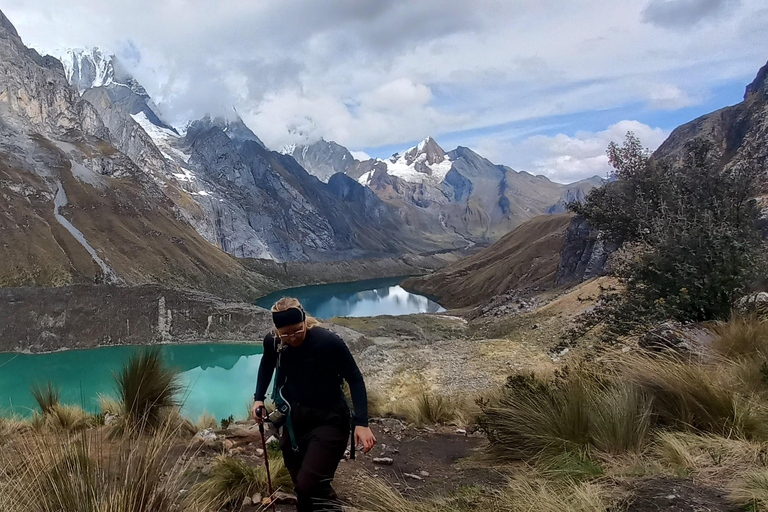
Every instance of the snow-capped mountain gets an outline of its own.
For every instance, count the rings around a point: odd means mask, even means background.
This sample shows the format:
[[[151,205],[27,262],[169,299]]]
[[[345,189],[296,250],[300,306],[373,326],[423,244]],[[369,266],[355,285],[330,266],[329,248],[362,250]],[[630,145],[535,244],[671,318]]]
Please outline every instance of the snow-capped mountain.
[[[402,154],[397,153],[386,160],[377,159],[386,165],[387,173],[410,183],[421,183],[427,181],[437,185],[442,182],[452,167],[452,160],[431,136],[423,140],[416,146],[409,149]],[[375,171],[371,170],[364,173],[357,179],[361,184],[369,185]]]
[[[89,49],[68,49],[60,58],[65,71],[65,75],[68,81],[77,88],[81,95],[86,90],[92,87],[106,86],[114,82],[114,70],[111,56],[104,56],[99,48],[93,48]]]
[[[380,158],[363,161],[340,159],[338,155],[349,155],[345,147],[323,141],[307,146],[291,146],[282,151],[295,157],[309,171],[324,180],[336,173],[343,173],[370,188],[386,202],[402,212],[406,222],[425,232],[434,232],[441,229],[454,233],[471,243],[493,241],[529,218],[539,214],[563,211],[566,202],[584,197],[588,191],[602,183],[598,177],[568,185],[555,184],[545,177],[517,171],[502,165],[496,165],[464,146],[447,152],[430,136],[416,145],[387,159]],[[326,148],[331,145],[336,158],[329,158]]]
[[[98,47],[89,49],[68,49],[61,57],[67,79],[72,85],[76,86],[81,95],[87,90],[102,87],[106,88],[113,104],[121,105],[129,114],[134,115],[143,112],[149,121],[157,126],[170,130],[176,131],[171,125],[164,121],[160,110],[142,85],[138,83],[116,56],[112,55],[105,55]]]

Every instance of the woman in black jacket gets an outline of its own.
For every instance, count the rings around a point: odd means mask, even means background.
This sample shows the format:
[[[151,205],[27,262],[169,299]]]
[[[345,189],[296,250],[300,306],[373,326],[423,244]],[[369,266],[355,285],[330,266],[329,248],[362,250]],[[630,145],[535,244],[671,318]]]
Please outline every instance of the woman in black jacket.
[[[361,445],[367,453],[377,441],[368,425],[366,388],[362,376],[347,346],[338,335],[319,326],[317,320],[306,314],[298,299],[285,297],[275,303],[271,309],[276,332],[267,335],[264,340],[264,351],[260,365],[252,413],[259,423],[264,416],[264,401],[273,373],[277,368],[273,395],[278,409],[285,413],[286,418],[280,443],[286,467],[290,472],[298,499],[297,511],[301,512],[341,510],[331,484],[339,462],[344,455],[350,435],[350,423],[354,426],[354,442]],[[349,384],[355,415],[350,419],[350,410],[342,389],[343,379]]]

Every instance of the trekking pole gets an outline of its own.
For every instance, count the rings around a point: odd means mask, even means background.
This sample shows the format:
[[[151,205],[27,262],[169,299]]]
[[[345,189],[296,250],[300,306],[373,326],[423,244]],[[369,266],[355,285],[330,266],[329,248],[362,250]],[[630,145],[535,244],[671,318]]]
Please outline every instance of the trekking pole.
[[[264,454],[264,458],[267,477],[269,496],[271,507],[274,512],[276,511],[274,499],[274,493],[272,485],[268,457],[265,435],[265,432],[263,423],[266,418],[266,409],[260,406],[257,410],[257,415],[262,421],[259,422],[259,430],[262,442],[262,447]]]

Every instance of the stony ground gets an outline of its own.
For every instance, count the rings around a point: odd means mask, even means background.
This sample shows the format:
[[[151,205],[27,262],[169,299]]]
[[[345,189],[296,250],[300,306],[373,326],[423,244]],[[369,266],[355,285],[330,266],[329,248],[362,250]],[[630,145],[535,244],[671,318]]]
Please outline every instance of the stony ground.
[[[382,478],[405,495],[415,497],[448,494],[463,487],[475,485],[481,482],[487,485],[500,485],[504,482],[496,471],[478,461],[485,442],[482,435],[454,427],[416,428],[394,418],[378,418],[372,420],[371,426],[377,437],[377,444],[369,454],[357,452],[355,460],[345,459],[341,461],[333,486],[346,504],[351,506],[360,505],[359,496],[372,478]],[[207,477],[218,456],[225,454],[241,458],[253,465],[262,465],[264,461],[258,429],[253,421],[235,423],[227,429],[213,431],[216,437],[203,444],[199,449],[187,473],[189,484]],[[277,508],[282,511],[295,510],[290,503],[281,503]],[[246,505],[242,510],[258,510],[257,506]]]

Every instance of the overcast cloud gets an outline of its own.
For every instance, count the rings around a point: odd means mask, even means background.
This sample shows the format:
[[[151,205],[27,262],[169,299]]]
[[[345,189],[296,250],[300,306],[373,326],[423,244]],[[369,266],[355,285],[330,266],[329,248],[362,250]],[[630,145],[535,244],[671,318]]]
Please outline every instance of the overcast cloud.
[[[466,136],[493,160],[565,181],[603,172],[601,156],[591,151],[627,126],[617,119],[598,128],[589,124],[592,135],[577,127],[514,141],[492,127],[578,113],[586,124],[593,113],[633,106],[639,113],[626,119],[637,119],[641,112],[672,112],[703,103],[723,84],[746,84],[768,58],[768,15],[764,0],[369,0],[136,0],[129,2],[110,0],[6,0],[2,8],[27,44],[52,55],[66,48],[95,46],[120,55],[174,125],[205,115],[229,112],[233,106],[268,146],[276,149],[287,143],[312,141],[322,136],[358,151],[412,142],[428,135],[485,132],[484,137]],[[646,145],[655,147],[672,127],[656,116],[658,126],[635,127]]]

